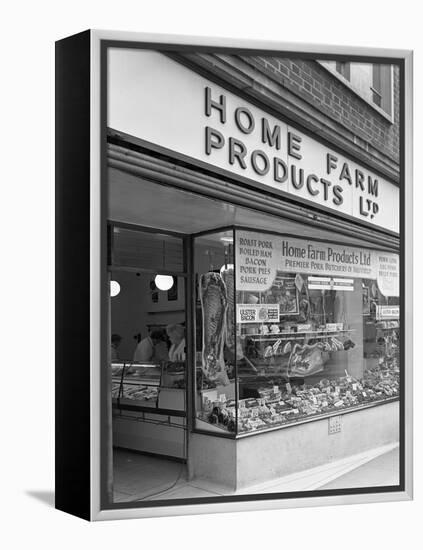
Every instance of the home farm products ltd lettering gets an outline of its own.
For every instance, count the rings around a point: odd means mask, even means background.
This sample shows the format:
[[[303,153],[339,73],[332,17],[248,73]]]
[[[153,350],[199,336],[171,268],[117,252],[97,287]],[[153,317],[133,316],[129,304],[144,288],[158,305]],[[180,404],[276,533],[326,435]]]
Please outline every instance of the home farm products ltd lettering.
[[[289,186],[290,191],[302,196],[333,208],[341,207],[346,199],[348,188],[352,190],[353,200],[357,203],[355,207],[360,217],[373,220],[380,211],[379,198],[380,189],[377,177],[331,151],[324,148],[318,153],[322,156],[316,165],[315,159],[309,159],[303,148],[304,137],[300,132],[291,130],[284,124],[273,123],[263,116],[256,117],[251,109],[245,106],[240,106],[229,110],[226,94],[213,94],[211,87],[205,86],[205,115],[213,121],[213,126],[209,125],[205,126],[205,152],[211,159],[216,151],[225,150],[228,166],[245,171],[251,167],[258,180],[270,177],[281,191],[287,191]],[[224,130],[230,116],[234,120],[238,135],[224,136]],[[256,139],[256,148],[247,147],[244,137],[252,134]]]

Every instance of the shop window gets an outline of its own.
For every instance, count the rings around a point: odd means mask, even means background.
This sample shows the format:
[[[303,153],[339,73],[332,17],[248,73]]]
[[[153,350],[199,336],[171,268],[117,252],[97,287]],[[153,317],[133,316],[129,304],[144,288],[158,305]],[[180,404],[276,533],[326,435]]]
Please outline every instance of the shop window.
[[[166,439],[166,433],[157,427],[155,438],[147,441],[132,441],[132,445],[141,445],[140,450],[153,453],[181,457],[185,456],[184,434],[186,402],[186,381],[187,377],[186,360],[186,310],[185,306],[186,276],[184,272],[184,247],[182,238],[160,232],[135,230],[109,225],[109,278],[119,286],[119,293],[110,294],[110,350],[111,388],[113,401],[114,445],[126,446],[123,431],[119,428],[122,414],[133,415],[128,420],[140,422],[143,427],[168,422],[171,426],[178,424],[171,444]],[[150,409],[156,415],[147,419],[144,413]],[[175,418],[168,416],[172,410]]]
[[[110,227],[110,263],[124,267],[147,267],[153,270],[163,270],[181,272],[183,271],[183,242],[181,238],[158,232],[141,231],[114,225]]]
[[[197,383],[197,427],[242,434],[251,433],[384,402],[399,396],[399,327],[398,256],[390,253],[247,231],[235,230],[234,243],[226,248],[221,242],[222,234],[196,240],[197,289],[202,296],[197,302],[197,369],[199,376]],[[235,302],[232,297],[235,283]]]
[[[196,321],[195,347],[196,353],[196,428],[211,431],[236,433],[236,365],[234,260],[233,253],[233,230],[203,235],[194,239],[194,258]]]

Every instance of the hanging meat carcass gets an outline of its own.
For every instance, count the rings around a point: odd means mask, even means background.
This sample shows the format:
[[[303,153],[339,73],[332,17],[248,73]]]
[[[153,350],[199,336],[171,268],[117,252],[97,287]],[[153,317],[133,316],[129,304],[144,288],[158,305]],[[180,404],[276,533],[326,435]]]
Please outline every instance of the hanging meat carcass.
[[[235,353],[235,341],[234,306],[235,299],[234,292],[234,268],[231,266],[227,266],[226,269],[222,270],[221,275],[226,288],[227,305],[226,312],[225,337],[225,343],[230,352],[233,354]]]
[[[229,381],[226,371],[223,350],[226,333],[226,325],[228,302],[226,286],[220,274],[213,272],[209,272],[202,275],[200,279],[200,299],[202,308],[203,334],[202,361],[202,369],[206,379],[226,385]]]
[[[236,337],[235,328],[235,299],[234,276],[234,268],[232,265],[228,265],[225,269],[222,269],[221,274],[223,280],[226,287],[227,303],[225,333],[224,342],[233,362],[235,359],[235,348],[236,350],[236,357],[238,361],[244,357],[244,355],[239,337]]]

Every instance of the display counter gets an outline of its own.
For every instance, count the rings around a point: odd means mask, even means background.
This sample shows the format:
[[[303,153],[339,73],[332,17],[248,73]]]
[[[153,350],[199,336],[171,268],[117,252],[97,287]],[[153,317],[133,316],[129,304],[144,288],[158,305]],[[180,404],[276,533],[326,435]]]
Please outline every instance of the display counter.
[[[181,372],[175,373],[175,368],[168,369],[168,365],[149,363],[128,363],[112,363],[113,411],[113,428],[114,446],[144,452],[182,459],[186,459],[186,391],[181,381]]]

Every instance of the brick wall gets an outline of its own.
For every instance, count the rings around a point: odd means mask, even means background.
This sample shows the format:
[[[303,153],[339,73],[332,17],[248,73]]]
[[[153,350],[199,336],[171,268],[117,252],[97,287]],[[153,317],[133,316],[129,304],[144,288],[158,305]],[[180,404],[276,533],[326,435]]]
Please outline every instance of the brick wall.
[[[268,57],[244,57],[243,59],[267,76],[275,80],[282,86],[299,97],[313,109],[317,110],[344,127],[358,139],[363,141],[396,163],[399,163],[399,71],[397,66],[394,70],[394,124],[389,121],[316,61],[302,60]]]

